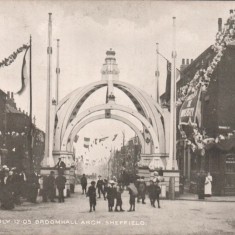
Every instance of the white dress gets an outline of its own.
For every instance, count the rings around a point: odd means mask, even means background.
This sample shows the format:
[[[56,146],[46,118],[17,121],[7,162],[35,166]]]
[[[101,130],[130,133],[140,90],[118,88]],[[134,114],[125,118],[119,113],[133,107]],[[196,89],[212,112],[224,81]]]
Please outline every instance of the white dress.
[[[212,180],[212,176],[207,176],[205,180],[205,195],[212,195],[212,182],[211,184]]]

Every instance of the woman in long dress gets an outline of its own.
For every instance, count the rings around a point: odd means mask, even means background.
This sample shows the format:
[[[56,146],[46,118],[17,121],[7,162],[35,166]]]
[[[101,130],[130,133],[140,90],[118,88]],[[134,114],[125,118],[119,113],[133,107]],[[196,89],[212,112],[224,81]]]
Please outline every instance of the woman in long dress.
[[[205,179],[205,195],[206,197],[210,197],[212,194],[212,175],[211,177],[210,172],[208,172],[208,174]]]

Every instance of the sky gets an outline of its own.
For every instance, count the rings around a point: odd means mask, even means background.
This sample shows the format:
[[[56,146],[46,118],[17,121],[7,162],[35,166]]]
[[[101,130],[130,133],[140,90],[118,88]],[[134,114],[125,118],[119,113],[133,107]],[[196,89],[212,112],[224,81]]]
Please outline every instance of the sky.
[[[75,89],[101,79],[100,71],[105,58],[105,52],[111,48],[116,51],[116,58],[120,71],[119,80],[130,83],[144,90],[150,95],[155,96],[154,77],[156,66],[156,45],[158,41],[160,51],[165,57],[171,59],[172,43],[172,17],[176,16],[176,34],[177,66],[179,67],[183,58],[194,59],[208,47],[214,43],[218,18],[222,17],[224,22],[229,15],[229,10],[234,6],[233,2],[191,1],[97,1],[25,1],[1,1],[0,14],[0,23],[1,33],[0,42],[1,60],[8,56],[19,47],[28,42],[32,34],[32,67],[33,89],[33,113],[36,117],[36,125],[43,130],[45,129],[46,111],[47,51],[48,31],[48,13],[52,12],[52,21],[53,27],[52,31],[53,55],[52,78],[55,82],[56,54],[56,39],[60,38],[60,87],[59,91],[60,99]],[[16,92],[20,88],[21,71],[23,52],[10,66],[0,69],[0,90]],[[97,125],[93,124],[86,126],[83,130],[85,135],[93,133],[95,129],[99,136],[112,135],[117,132],[115,128],[111,133],[108,127],[109,121],[97,121]],[[29,111],[29,93],[28,89],[20,96],[15,95],[17,106],[26,111]],[[164,92],[166,76],[166,63],[164,59],[160,59],[160,93]],[[133,132],[123,124],[118,123],[116,127],[120,131],[125,130],[127,136],[133,136]],[[104,101],[102,95],[98,94],[93,98]],[[118,101],[125,102],[125,98],[120,97]]]

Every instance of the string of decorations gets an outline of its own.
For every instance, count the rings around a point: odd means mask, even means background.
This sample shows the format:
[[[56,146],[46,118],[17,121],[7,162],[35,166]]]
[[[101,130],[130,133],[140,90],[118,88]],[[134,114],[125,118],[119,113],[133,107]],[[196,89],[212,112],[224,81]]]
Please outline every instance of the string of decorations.
[[[19,48],[8,57],[4,59],[0,62],[0,68],[3,67],[8,66],[12,63],[14,62],[18,55],[19,54],[28,48],[29,48],[29,46],[25,44],[22,44],[24,45]]]
[[[222,30],[217,32],[215,42],[212,48],[215,53],[215,55],[211,62],[206,69],[199,69],[195,74],[192,80],[184,86],[180,88],[179,94],[178,96],[177,105],[181,105],[185,100],[191,93],[196,91],[201,88],[201,92],[207,92],[212,76],[212,75],[221,59],[227,46],[230,42],[235,40],[235,14],[230,10],[230,16],[224,26]],[[217,138],[211,138],[207,136],[205,132],[200,132],[198,126],[193,126],[193,139],[194,143],[186,137],[185,132],[180,129],[182,137],[186,138],[187,145],[191,146],[192,151],[198,150],[202,150],[202,155],[206,154],[205,153],[205,145],[216,142],[217,143],[222,140],[226,138],[220,134]]]

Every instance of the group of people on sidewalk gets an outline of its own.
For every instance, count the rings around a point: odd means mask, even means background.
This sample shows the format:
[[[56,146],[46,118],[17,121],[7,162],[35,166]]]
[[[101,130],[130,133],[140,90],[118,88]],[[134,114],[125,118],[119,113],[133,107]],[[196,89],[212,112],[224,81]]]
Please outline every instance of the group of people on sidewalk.
[[[159,196],[161,193],[161,189],[159,185],[159,182],[156,177],[150,180],[150,184],[148,187],[145,181],[144,177],[137,179],[134,177],[130,177],[129,183],[127,187],[123,186],[122,182],[114,177],[113,180],[109,180],[105,179],[103,180],[101,176],[99,176],[97,182],[91,180],[91,185],[87,188],[87,179],[84,173],[81,179],[82,194],[86,194],[87,197],[89,197],[90,212],[95,211],[96,206],[97,202],[96,198],[101,198],[102,194],[105,201],[106,199],[108,203],[108,211],[110,212],[114,211],[119,212],[117,211],[123,212],[122,203],[123,205],[122,198],[122,194],[126,188],[129,193],[129,203],[130,207],[128,212],[135,211],[136,198],[138,203],[142,200],[142,204],[146,204],[145,199],[147,194],[149,195],[150,201],[152,207],[156,207],[155,202],[157,199],[158,207],[160,209],[160,201]]]

